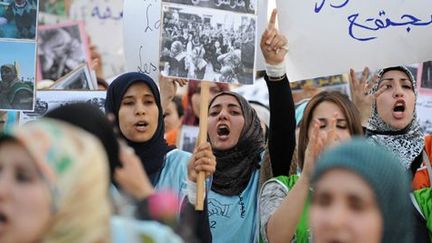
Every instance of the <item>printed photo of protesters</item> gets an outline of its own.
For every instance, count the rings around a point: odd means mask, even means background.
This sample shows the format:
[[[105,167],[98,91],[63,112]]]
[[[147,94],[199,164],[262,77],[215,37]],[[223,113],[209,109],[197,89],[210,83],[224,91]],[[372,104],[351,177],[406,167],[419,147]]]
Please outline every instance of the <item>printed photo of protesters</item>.
[[[36,30],[38,7],[38,0],[11,0],[9,1],[0,1],[0,38],[30,39],[35,39],[36,34]]]
[[[203,7],[222,10],[232,11],[240,13],[244,13],[255,14],[256,10],[257,2],[256,0],[164,0],[161,2],[172,3],[182,4],[189,5],[199,7]]]
[[[0,110],[24,110],[26,111],[33,110],[33,106],[35,98],[35,67],[36,45],[35,43],[21,42],[0,42],[0,74],[1,79],[0,84]]]
[[[165,71],[170,76],[190,79],[212,81],[228,83],[253,84],[254,78],[254,69],[256,34],[256,20],[253,16],[209,9],[170,4],[163,6],[163,11],[162,32],[160,56],[160,69]]]
[[[89,56],[87,38],[83,30],[82,24],[79,22],[71,22],[58,25],[44,25],[39,27],[38,49],[38,53],[40,64],[39,66],[41,75],[40,79],[47,79],[55,81],[66,74],[78,67],[80,64],[88,62]]]

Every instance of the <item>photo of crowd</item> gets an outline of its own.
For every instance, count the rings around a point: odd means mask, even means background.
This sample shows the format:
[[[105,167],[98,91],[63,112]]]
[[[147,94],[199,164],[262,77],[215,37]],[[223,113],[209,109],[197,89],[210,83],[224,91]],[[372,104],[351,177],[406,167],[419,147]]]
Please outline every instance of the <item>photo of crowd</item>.
[[[256,0],[163,0],[163,2],[172,3],[184,4],[193,6],[210,8],[223,10],[232,11],[240,13],[244,13],[255,14],[256,10],[257,2]]]
[[[166,71],[170,76],[183,78],[231,83],[250,84],[254,82],[254,72],[256,23],[254,17],[248,15],[244,15],[193,7],[183,7],[180,5],[171,5],[169,6],[163,6],[163,16],[160,61],[160,69]]]

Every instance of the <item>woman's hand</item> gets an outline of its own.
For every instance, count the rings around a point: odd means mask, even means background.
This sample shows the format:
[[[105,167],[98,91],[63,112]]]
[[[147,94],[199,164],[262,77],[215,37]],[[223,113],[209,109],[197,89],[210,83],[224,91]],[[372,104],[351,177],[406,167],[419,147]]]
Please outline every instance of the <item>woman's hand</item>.
[[[374,95],[371,91],[380,78],[375,74],[369,82],[368,81],[370,71],[366,66],[362,73],[360,78],[358,78],[354,70],[350,68],[350,80],[349,78],[350,83],[352,100],[354,104],[360,112],[361,124],[365,127],[371,114],[372,106],[375,98],[381,94],[383,90],[379,89]]]
[[[135,153],[133,149],[124,144],[120,146],[120,162],[122,163],[122,167],[115,170],[114,177],[115,181],[120,185],[121,189],[129,194],[138,200],[144,199],[154,193],[154,189],[143,167],[140,159]]]
[[[212,152],[211,145],[207,142],[205,143],[200,145],[195,149],[191,158],[189,162],[188,169],[188,179],[191,181],[196,183],[197,175],[200,171],[204,171],[207,178],[208,177],[210,176],[215,172],[216,168],[216,159]]]
[[[316,119],[312,121],[311,133],[311,137],[310,135],[309,140],[305,153],[305,155],[304,162],[302,172],[302,176],[306,177],[309,180],[312,175],[313,172],[315,167],[315,163],[324,147],[324,143],[327,138],[325,133],[321,133],[320,128],[320,121]]]
[[[181,88],[182,87],[187,84],[188,81],[185,79],[174,79],[160,75],[160,81],[159,81],[161,100],[161,105],[164,112],[171,101],[175,96],[177,91],[177,86],[178,84]]]
[[[287,44],[288,43],[287,38],[283,35],[279,33],[275,25],[276,23],[276,18],[277,12],[275,8],[271,15],[268,25],[261,38],[260,46],[265,60],[268,64],[272,65],[276,65],[282,63],[288,51]]]

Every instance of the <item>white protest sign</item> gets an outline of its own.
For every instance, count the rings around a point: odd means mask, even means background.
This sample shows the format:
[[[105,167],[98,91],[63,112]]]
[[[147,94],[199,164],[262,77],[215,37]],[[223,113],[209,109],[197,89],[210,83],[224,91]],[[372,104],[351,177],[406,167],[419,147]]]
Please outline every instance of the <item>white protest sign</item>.
[[[258,0],[257,17],[257,30],[258,42],[256,43],[260,43],[260,39],[262,35],[262,34],[265,30],[268,17],[268,2],[273,0]],[[265,70],[265,65],[264,58],[261,51],[260,50],[256,50],[256,70]],[[259,49],[259,46],[257,46],[257,49]]]
[[[279,29],[287,36],[289,43],[289,50],[286,61],[287,73],[291,81],[344,73],[348,71],[350,67],[359,70],[366,66],[374,69],[387,66],[422,62],[432,58],[432,21],[431,17],[432,7],[430,0],[328,0],[277,0],[279,24]]]
[[[71,6],[69,14],[71,19],[81,20],[85,22],[85,27],[88,34],[91,38],[91,42],[96,45],[98,50],[102,57],[103,71],[104,77],[108,78],[121,73],[124,71],[124,57],[122,27],[123,29],[123,0],[74,0]]]
[[[124,33],[124,45],[126,61],[126,71],[138,71],[146,74],[153,78],[157,83],[159,79],[158,74],[160,39],[159,41],[160,31],[161,7],[161,0],[143,0],[139,1],[135,0],[124,0]]]

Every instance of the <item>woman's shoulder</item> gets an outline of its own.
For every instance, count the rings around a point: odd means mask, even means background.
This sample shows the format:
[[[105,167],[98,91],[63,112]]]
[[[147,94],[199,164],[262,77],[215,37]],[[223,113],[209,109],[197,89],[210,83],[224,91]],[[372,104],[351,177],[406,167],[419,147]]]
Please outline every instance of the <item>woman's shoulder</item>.
[[[157,222],[153,221],[140,221],[132,219],[115,216],[111,217],[111,230],[112,242],[138,242],[142,239],[147,239],[153,242],[183,242],[180,237],[175,234],[170,228]]]
[[[189,160],[190,156],[191,158],[191,153],[175,148],[167,153],[166,158],[169,159],[185,159]]]

